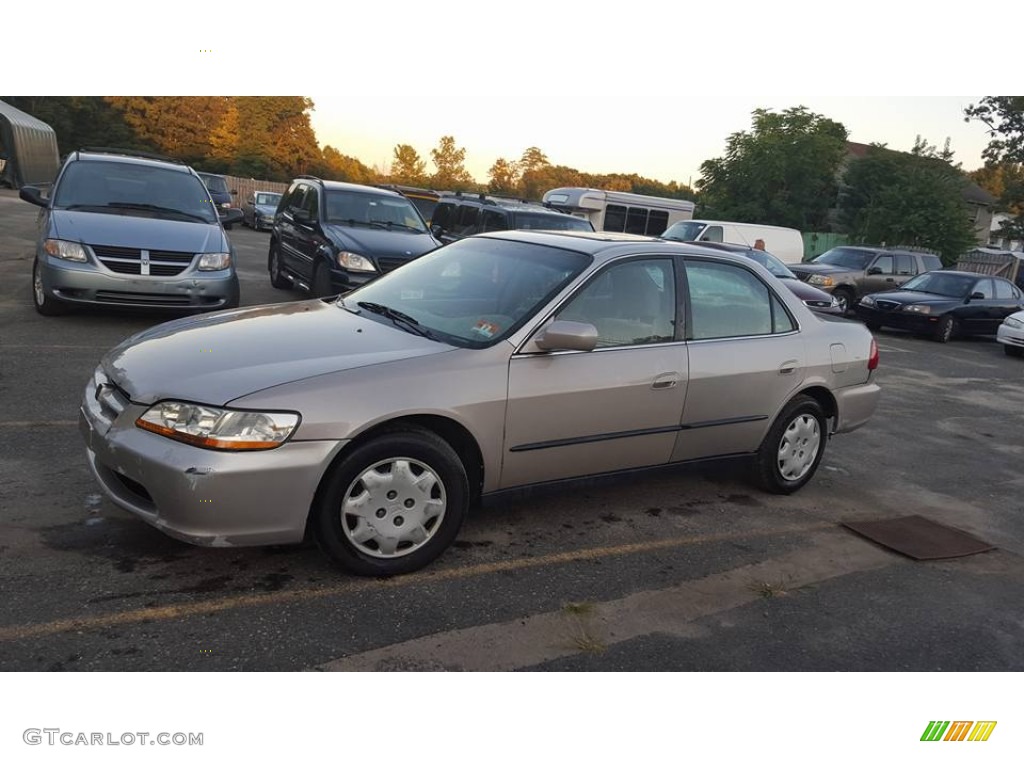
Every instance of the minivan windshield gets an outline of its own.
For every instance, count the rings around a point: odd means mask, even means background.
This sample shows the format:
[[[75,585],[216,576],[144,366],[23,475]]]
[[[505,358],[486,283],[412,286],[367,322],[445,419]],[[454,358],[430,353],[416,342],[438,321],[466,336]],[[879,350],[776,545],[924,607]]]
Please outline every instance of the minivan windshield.
[[[858,250],[842,247],[837,247],[829,250],[812,260],[812,263],[838,266],[853,270],[864,270],[875,256],[875,252]]]
[[[592,261],[588,255],[553,247],[484,237],[474,237],[458,241],[429,253],[345,295],[340,305],[382,322],[393,322],[398,328],[462,347],[487,347],[507,337],[519,328],[581,272]]]
[[[331,223],[352,226],[376,227],[389,229],[396,228],[422,233],[426,233],[426,226],[421,216],[408,199],[402,196],[327,189],[326,194],[326,222]]]
[[[149,165],[108,161],[78,160],[68,165],[58,183],[53,202],[54,207],[98,212],[200,221],[212,224],[218,222],[218,215],[209,200],[209,193],[192,173]]]
[[[661,236],[662,239],[673,240],[685,242],[696,242],[707,224],[701,222],[687,221],[682,222],[678,222],[669,227]]]

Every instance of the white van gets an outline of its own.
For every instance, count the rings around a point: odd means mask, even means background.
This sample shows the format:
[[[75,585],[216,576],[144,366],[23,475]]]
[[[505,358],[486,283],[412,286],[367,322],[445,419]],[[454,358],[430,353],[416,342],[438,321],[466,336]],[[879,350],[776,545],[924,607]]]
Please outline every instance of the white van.
[[[664,239],[692,242],[721,242],[745,245],[767,251],[786,263],[794,264],[803,262],[804,246],[801,233],[794,229],[769,225],[703,220],[679,221],[668,228],[660,235]]]

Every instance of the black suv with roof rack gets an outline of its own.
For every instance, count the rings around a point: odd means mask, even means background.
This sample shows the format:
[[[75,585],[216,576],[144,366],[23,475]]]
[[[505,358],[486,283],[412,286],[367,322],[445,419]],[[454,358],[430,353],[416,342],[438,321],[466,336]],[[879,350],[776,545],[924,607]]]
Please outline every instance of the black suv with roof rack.
[[[434,212],[431,230],[438,239],[445,243],[483,232],[523,229],[594,232],[593,226],[588,220],[559,212],[537,203],[485,195],[464,195],[457,193],[449,196],[442,197]]]
[[[377,187],[323,180],[313,176],[300,176],[293,181],[279,203],[274,216],[268,256],[268,268],[272,285],[277,288],[299,287],[321,297],[346,292],[410,261],[441,245],[430,233],[420,213],[407,198],[397,192]]]
[[[863,295],[896,288],[916,275],[942,268],[941,258],[936,254],[878,246],[839,246],[825,252],[808,263],[789,265],[799,279],[832,294],[840,305],[844,313],[850,313]]]

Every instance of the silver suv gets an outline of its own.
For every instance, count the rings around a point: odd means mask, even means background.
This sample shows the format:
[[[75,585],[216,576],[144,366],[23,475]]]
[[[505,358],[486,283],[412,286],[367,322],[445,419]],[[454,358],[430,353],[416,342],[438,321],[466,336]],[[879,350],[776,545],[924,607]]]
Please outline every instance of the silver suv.
[[[206,187],[190,167],[169,159],[125,150],[84,149],[69,154],[48,197],[36,186],[21,187],[20,198],[43,208],[33,268],[33,301],[38,312],[44,315],[62,314],[75,304],[212,311],[239,306],[239,288],[234,253]],[[241,219],[241,211],[233,211],[222,220],[225,225]]]

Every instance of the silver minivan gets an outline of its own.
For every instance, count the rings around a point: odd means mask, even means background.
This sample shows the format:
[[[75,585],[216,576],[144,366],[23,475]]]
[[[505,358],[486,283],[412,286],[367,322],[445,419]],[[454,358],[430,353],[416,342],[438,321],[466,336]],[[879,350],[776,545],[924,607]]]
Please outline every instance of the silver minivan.
[[[20,189],[21,199],[43,208],[33,268],[33,302],[39,314],[61,315],[75,304],[207,311],[239,306],[239,287],[233,250],[222,226],[242,218],[239,210],[221,220],[202,181],[190,167],[172,160],[123,150],[96,149],[74,151],[66,159],[48,198],[39,187],[25,186]]]

